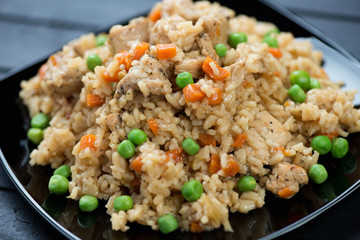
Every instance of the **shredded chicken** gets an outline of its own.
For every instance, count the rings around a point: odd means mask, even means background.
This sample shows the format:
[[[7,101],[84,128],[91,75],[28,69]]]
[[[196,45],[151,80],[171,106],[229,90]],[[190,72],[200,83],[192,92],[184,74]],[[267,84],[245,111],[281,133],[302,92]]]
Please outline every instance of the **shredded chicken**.
[[[289,198],[296,194],[301,186],[308,183],[308,176],[306,172],[302,167],[292,164],[284,162],[276,164],[272,170],[272,172],[269,176],[268,180],[266,182],[266,189],[274,193],[275,194],[279,194],[279,191],[287,187],[291,188],[292,194],[288,198]]]
[[[203,25],[205,32],[207,32],[211,40],[213,45],[215,45],[219,43],[226,43],[228,38],[228,36],[230,29],[229,23],[221,8],[215,8],[207,15],[202,17],[203,21]]]
[[[267,142],[271,147],[285,146],[287,142],[291,139],[291,133],[284,128],[283,125],[268,112],[266,111],[262,111],[259,115],[259,119],[254,121],[253,126],[256,130]]]
[[[183,61],[178,63],[175,67],[175,74],[179,74],[182,72],[187,72],[191,73],[193,78],[196,79],[198,79],[205,75],[204,74],[202,70],[202,66],[205,59],[204,57],[201,57],[197,58],[187,58],[183,59]]]
[[[164,68],[160,63],[160,62],[153,57],[148,55],[144,55],[140,60],[139,64],[138,64],[131,68],[128,74],[118,83],[116,92],[114,97],[120,97],[128,92],[129,89],[131,89],[135,92],[140,90],[145,97],[151,94],[156,95],[171,93],[172,89],[171,84],[167,77],[166,72]]]
[[[198,45],[201,50],[201,52],[204,56],[208,56],[218,63],[219,63],[220,58],[219,57],[216,53],[214,47],[208,34],[206,33],[201,33],[196,39]]]
[[[149,42],[149,24],[147,18],[141,17],[131,21],[129,25],[124,26],[118,25],[113,26],[110,30],[109,35],[109,42],[114,48],[115,52],[118,52],[130,49],[129,42],[136,40],[143,42]]]

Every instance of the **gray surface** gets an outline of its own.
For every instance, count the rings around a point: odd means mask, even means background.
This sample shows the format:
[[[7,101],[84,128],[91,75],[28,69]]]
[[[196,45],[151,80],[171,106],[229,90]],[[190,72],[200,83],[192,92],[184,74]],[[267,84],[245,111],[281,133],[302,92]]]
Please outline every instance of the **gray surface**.
[[[31,62],[34,58],[62,45],[68,41],[93,28],[116,22],[118,19],[130,17],[135,9],[141,11],[150,7],[155,0],[134,0],[130,1],[116,0],[107,0],[105,4],[98,0],[65,0],[59,1],[29,0],[0,0],[0,74],[20,65]],[[358,46],[360,38],[360,0],[304,0],[300,1],[288,0],[275,0],[307,20],[316,27],[331,37],[357,58],[360,59],[360,47]],[[60,235],[51,228],[29,206],[15,189],[2,168],[0,166],[0,239],[63,239]],[[356,191],[347,198],[317,218],[306,224],[302,227],[280,238],[280,239],[360,239],[360,231],[358,221],[360,217],[360,192]]]
[[[289,10],[298,15],[330,37],[342,46],[346,50],[358,59],[360,59],[360,49],[359,45],[360,35],[360,0],[280,0],[273,0],[288,8]]]
[[[69,41],[83,34],[103,26],[116,23],[122,19],[128,19],[146,11],[151,8],[155,0],[134,0],[130,2],[123,0],[107,0],[105,4],[101,4],[101,1],[95,0],[66,0],[56,1],[34,0],[1,0],[0,3],[0,75],[15,67],[31,62],[35,58],[62,46]]]

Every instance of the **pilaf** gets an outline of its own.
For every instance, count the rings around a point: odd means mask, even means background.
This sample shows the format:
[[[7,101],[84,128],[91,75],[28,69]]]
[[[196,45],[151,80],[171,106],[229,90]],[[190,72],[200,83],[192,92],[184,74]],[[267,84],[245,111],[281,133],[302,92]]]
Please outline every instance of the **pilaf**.
[[[311,179],[318,183],[323,182],[327,176],[318,163],[319,155],[334,151],[336,156],[343,156],[347,134],[360,131],[360,111],[354,108],[353,101],[356,91],[343,91],[337,83],[331,81],[321,66],[322,53],[313,49],[310,41],[297,41],[291,33],[279,31],[274,24],[258,21],[252,17],[236,15],[234,11],[218,4],[205,1],[193,2],[189,0],[166,0],[154,6],[148,16],[131,20],[128,25],[114,25],[107,34],[87,34],[65,45],[62,50],[52,55],[35,76],[27,81],[22,81],[20,95],[33,118],[42,114],[51,118],[49,123],[35,125],[28,132],[29,139],[38,145],[30,155],[30,165],[50,165],[53,169],[65,165],[71,167],[71,179],[68,185],[69,198],[85,201],[83,196],[93,201],[93,207],[81,206],[82,210],[97,208],[97,199],[107,200],[106,206],[114,230],[128,231],[128,222],[136,222],[167,233],[179,228],[186,231],[208,231],[223,226],[225,231],[232,231],[228,213],[240,212],[245,214],[264,205],[265,194],[274,194],[283,198],[291,198]],[[318,138],[312,144],[312,139],[317,135],[325,136],[325,140]],[[343,140],[327,142],[334,138]]]

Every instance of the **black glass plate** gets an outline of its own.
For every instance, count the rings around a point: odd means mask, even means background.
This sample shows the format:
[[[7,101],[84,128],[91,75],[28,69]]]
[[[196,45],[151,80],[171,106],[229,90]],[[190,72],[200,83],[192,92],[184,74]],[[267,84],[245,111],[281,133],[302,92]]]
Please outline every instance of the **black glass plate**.
[[[0,147],[0,156],[3,167],[21,194],[42,217],[67,238],[74,239],[198,239],[271,239],[297,228],[320,214],[347,196],[353,191],[360,186],[360,151],[360,134],[349,135],[350,151],[341,161],[327,156],[320,159],[329,171],[329,179],[322,184],[316,185],[311,183],[301,189],[297,195],[289,200],[280,199],[271,194],[267,194],[264,207],[253,211],[247,214],[230,214],[231,225],[234,229],[234,233],[227,233],[220,229],[209,232],[193,234],[179,231],[165,235],[135,223],[130,223],[130,230],[126,233],[111,231],[110,217],[105,213],[105,202],[101,202],[100,207],[93,213],[80,212],[76,202],[68,199],[64,196],[57,196],[49,194],[47,183],[52,171],[49,167],[36,166],[32,167],[28,164],[29,154],[33,146],[27,142],[26,131],[29,127],[28,113],[18,96],[20,88],[19,84],[21,80],[28,79],[37,73],[38,69],[48,56],[54,52],[49,52],[31,65],[23,67],[6,75],[0,82],[0,100],[2,104]],[[323,67],[332,79],[346,82],[346,88],[360,89],[360,82],[355,81],[360,74],[360,65],[353,57],[331,40],[315,29],[283,8],[266,1],[249,1],[238,8],[236,1],[220,1],[220,2],[242,14],[253,16],[260,20],[273,22],[283,31],[290,31],[297,37],[304,37],[310,39],[316,48],[324,52],[324,63]],[[107,31],[107,27],[95,32]],[[360,103],[359,97],[357,95],[355,102]]]

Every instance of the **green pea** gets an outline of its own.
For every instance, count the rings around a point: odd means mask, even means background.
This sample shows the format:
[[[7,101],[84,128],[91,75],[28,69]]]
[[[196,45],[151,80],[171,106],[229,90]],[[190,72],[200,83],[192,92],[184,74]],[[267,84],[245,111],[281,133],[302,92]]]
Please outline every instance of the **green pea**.
[[[63,194],[67,192],[69,183],[68,179],[61,175],[53,175],[50,179],[48,184],[48,188],[51,193],[58,194]]]
[[[79,207],[81,211],[88,212],[94,211],[98,206],[98,199],[96,197],[89,195],[85,195],[81,197],[79,201]]]
[[[276,35],[280,33],[280,30],[277,28],[275,28],[270,30],[265,34],[265,38],[267,36]]]
[[[321,164],[315,164],[310,168],[309,173],[309,178],[313,180],[315,183],[320,184],[324,182],[327,179],[328,175],[327,171],[323,165]]]
[[[340,164],[341,168],[343,173],[348,174],[354,172],[357,167],[357,161],[353,154],[350,154],[352,153],[348,151],[348,153],[341,159]]]
[[[332,156],[336,158],[343,158],[347,153],[349,149],[349,145],[347,140],[344,138],[338,137],[340,138],[334,138],[332,142],[331,151]]]
[[[288,93],[291,99],[296,102],[299,103],[301,103],[305,101],[306,99],[306,94],[302,88],[299,85],[295,84],[289,88]]]
[[[116,198],[113,203],[113,206],[116,211],[122,211],[120,210],[126,211],[132,209],[133,205],[133,201],[131,197],[127,195],[123,195]]]
[[[231,33],[229,36],[229,43],[231,47],[236,48],[238,44],[242,43],[246,43],[247,41],[247,35],[244,33]]]
[[[133,157],[135,154],[135,147],[133,143],[129,140],[124,140],[118,145],[117,150],[118,154],[124,158],[127,159]]]
[[[102,65],[102,61],[100,57],[97,54],[93,53],[89,55],[88,54],[87,61],[87,65],[89,70],[94,71],[94,69],[96,66],[100,66]]]
[[[321,135],[314,137],[311,142],[311,146],[315,151],[319,152],[320,155],[324,155],[328,153],[331,149],[331,143],[330,139],[327,136]]]
[[[182,143],[182,147],[186,153],[187,152],[190,156],[194,155],[199,152],[200,148],[200,147],[194,140],[190,138],[186,138]]]
[[[218,44],[214,46],[216,47],[214,47],[216,52],[219,57],[224,57],[226,55],[227,51],[227,49],[225,45],[221,43]]]
[[[134,144],[137,145],[141,145],[142,143],[146,142],[147,136],[147,134],[143,131],[139,129],[132,129],[128,135],[128,139]]]
[[[71,175],[71,171],[69,166],[67,165],[63,165],[59,167],[54,171],[53,175],[60,175],[66,177],[64,178],[69,178]]]
[[[30,128],[27,133],[27,136],[30,141],[37,145],[43,140],[44,134],[42,129],[36,128]]]
[[[195,201],[200,198],[203,192],[203,188],[201,184],[198,180],[190,180],[183,185],[181,190],[182,194],[186,200],[191,202],[194,201]]]
[[[32,128],[36,128],[45,129],[48,125],[50,120],[48,116],[42,113],[37,113],[39,114],[34,115],[31,120],[31,126]]]
[[[311,78],[310,81],[310,89],[321,89],[321,85],[319,81],[317,79],[313,78]]]
[[[305,71],[301,70],[295,70],[297,71],[293,71],[290,76],[290,82],[292,85],[296,84],[300,86],[302,89],[306,91],[310,89],[310,78],[309,74]]]
[[[184,88],[189,84],[193,84],[194,82],[192,76],[189,72],[183,72],[178,75],[177,75],[176,79],[176,83],[180,88]]]
[[[77,221],[80,227],[81,226],[83,228],[88,228],[94,225],[96,222],[98,216],[98,212],[97,211],[89,212],[78,211],[77,217]]]
[[[173,214],[167,214],[158,218],[158,225],[160,230],[163,234],[167,234],[174,231],[178,228],[178,224],[176,219]]]
[[[262,41],[263,43],[267,43],[269,47],[277,48],[278,47],[278,43],[276,38],[272,36],[268,35],[270,36],[265,36]]]
[[[238,180],[237,185],[238,189],[243,192],[250,191],[254,190],[256,186],[256,181],[254,177],[250,176],[243,176]]]
[[[96,40],[95,40],[97,48],[99,46],[103,46],[108,39],[107,35],[103,34],[100,34],[96,36]]]

